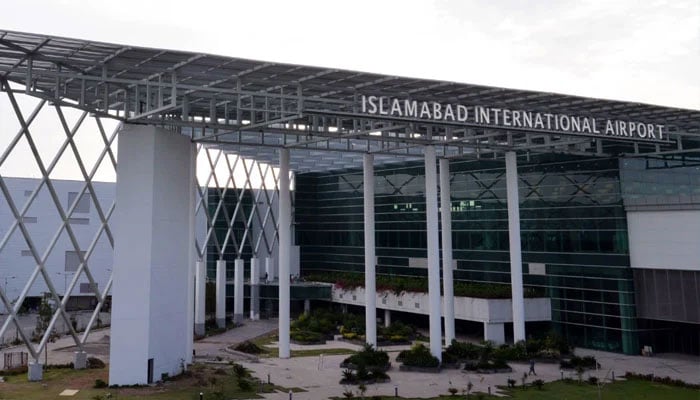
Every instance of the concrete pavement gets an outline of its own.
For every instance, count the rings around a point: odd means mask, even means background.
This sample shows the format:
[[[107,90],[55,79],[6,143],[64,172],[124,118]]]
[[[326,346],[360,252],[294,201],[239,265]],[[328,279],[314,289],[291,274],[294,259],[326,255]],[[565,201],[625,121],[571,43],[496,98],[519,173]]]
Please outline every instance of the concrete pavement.
[[[215,336],[211,336],[195,342],[196,362],[215,360],[239,362],[251,370],[254,376],[266,381],[269,373],[272,382],[281,386],[304,388],[307,392],[295,393],[293,399],[298,400],[311,399],[315,400],[342,395],[347,388],[357,393],[357,387],[340,385],[342,370],[339,365],[346,355],[330,355],[284,359],[251,357],[228,351],[227,347],[274,331],[277,327],[277,320],[246,321],[244,325]],[[400,350],[409,346],[392,346],[383,348],[389,352],[393,367],[387,372],[392,379],[388,383],[368,385],[366,396],[391,395],[397,390],[400,396],[429,397],[448,393],[449,387],[455,387],[461,392],[470,381],[473,385],[472,392],[488,392],[489,387],[496,394],[496,386],[505,386],[508,379],[515,379],[520,386],[522,375],[530,369],[527,363],[509,363],[513,369],[513,373],[491,374],[474,374],[459,370],[444,370],[438,374],[407,372],[399,371],[395,358]],[[613,371],[618,379],[627,371],[671,377],[700,385],[700,357],[671,354],[663,354],[652,357],[632,356],[577,348],[576,354],[580,356],[594,355],[601,365],[600,371],[588,371],[583,374],[584,380],[590,375],[609,380]],[[89,338],[87,348],[88,356],[96,356],[105,362],[109,362],[109,329],[102,329],[93,332]],[[73,361],[74,344],[72,338],[64,337],[49,345],[49,363],[65,363]],[[537,377],[528,377],[528,383],[536,379],[551,381],[561,379],[562,373],[558,364],[537,363],[536,367]],[[346,348],[359,350],[360,346],[342,341],[329,341],[326,345],[310,346],[292,345],[292,350],[301,349]],[[262,395],[267,399],[288,400],[288,393],[273,393]],[[566,370],[563,376],[577,379],[576,372]],[[19,346],[2,351],[23,351]]]

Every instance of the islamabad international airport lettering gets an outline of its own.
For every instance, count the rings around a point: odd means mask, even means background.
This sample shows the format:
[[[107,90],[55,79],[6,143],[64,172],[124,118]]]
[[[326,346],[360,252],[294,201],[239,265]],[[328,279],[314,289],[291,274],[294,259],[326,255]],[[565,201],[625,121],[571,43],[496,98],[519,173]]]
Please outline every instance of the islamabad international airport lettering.
[[[664,131],[664,125],[654,124],[628,120],[608,119],[600,120],[593,117],[527,111],[502,108],[486,107],[477,105],[469,106],[458,104],[448,104],[432,101],[421,101],[381,96],[369,96],[361,95],[361,109],[363,113],[374,115],[428,120],[438,122],[450,122],[481,125],[502,128],[516,128],[555,132],[555,133],[612,136],[621,138],[655,140],[668,140]]]

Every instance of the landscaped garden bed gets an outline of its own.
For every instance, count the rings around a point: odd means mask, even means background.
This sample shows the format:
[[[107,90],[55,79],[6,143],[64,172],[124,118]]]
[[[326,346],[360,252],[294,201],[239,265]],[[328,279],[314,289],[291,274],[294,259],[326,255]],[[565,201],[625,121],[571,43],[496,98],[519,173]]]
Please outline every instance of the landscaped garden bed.
[[[391,368],[391,365],[388,354],[384,351],[375,350],[373,346],[365,343],[363,350],[346,358],[340,365],[340,367],[345,369],[356,370],[360,368],[364,368],[370,371],[383,371],[385,372]]]
[[[560,362],[560,368],[563,369],[580,370],[578,369],[586,370],[595,369],[599,366],[594,356],[589,356],[581,357],[573,356],[567,359],[562,359]]]
[[[400,370],[404,371],[425,372],[440,372],[440,360],[432,355],[427,347],[421,343],[420,343],[413,346],[408,350],[401,351],[397,357],[397,362],[401,362]]]
[[[381,383],[389,381],[390,378],[386,372],[391,366],[388,354],[384,351],[376,350],[372,345],[366,344],[362,351],[348,357],[339,365],[344,368],[342,378],[340,384],[354,384],[358,385],[363,384]]]

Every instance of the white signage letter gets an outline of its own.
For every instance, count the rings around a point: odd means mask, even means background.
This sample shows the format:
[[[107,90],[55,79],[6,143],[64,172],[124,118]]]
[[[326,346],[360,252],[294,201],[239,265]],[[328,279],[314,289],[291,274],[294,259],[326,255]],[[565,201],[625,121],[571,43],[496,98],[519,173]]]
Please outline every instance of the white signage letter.
[[[457,105],[457,117],[458,121],[462,122],[466,122],[468,118],[468,110],[466,106],[459,104],[461,105]]]

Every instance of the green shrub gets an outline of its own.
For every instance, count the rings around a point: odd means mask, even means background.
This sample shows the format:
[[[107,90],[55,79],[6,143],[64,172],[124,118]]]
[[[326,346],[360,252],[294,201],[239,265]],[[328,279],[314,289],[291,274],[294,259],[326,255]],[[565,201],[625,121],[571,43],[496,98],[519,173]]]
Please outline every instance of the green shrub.
[[[93,387],[94,388],[98,389],[107,388],[108,386],[107,382],[101,379],[96,379],[94,384]]]
[[[403,364],[407,366],[422,367],[426,368],[437,367],[440,365],[440,360],[431,354],[429,349],[422,344],[418,344],[413,346],[410,350],[404,350],[399,355]]]
[[[456,281],[454,285],[454,296],[499,299],[511,298],[511,288],[509,284],[479,283]],[[376,278],[376,291],[390,291],[397,295],[406,292],[426,293],[428,289],[427,278],[423,277],[379,275]],[[336,287],[346,290],[353,290],[364,285],[364,274],[356,272],[330,272],[324,273],[317,272],[309,274],[305,274],[304,278],[309,281],[313,281],[333,283]],[[525,287],[524,292],[524,297],[528,298],[545,296],[542,288]]]
[[[597,366],[597,362],[594,356],[588,356],[582,357],[574,356],[569,360],[560,360],[560,368],[565,369],[595,369]]]
[[[100,369],[105,368],[105,364],[101,359],[94,357],[88,357],[87,360],[86,364],[88,369]]]
[[[450,345],[446,348],[446,353],[453,355],[461,360],[476,359],[480,355],[481,347],[471,343],[463,343],[453,339]]]
[[[232,367],[233,372],[235,376],[239,379],[245,378],[245,377],[249,375],[248,371],[245,367],[240,364],[234,363]]]
[[[240,390],[244,392],[249,392],[253,390],[253,384],[250,380],[241,378],[240,380],[239,378],[237,383]]]
[[[389,355],[384,351],[375,350],[371,344],[366,344],[363,349],[363,350],[345,359],[342,363],[350,363],[358,367],[364,367],[371,370],[383,369],[389,366]]]
[[[464,370],[470,371],[483,370],[496,370],[509,369],[510,367],[504,360],[500,360],[496,359],[497,360],[481,360],[477,362],[469,362],[465,363]]]
[[[293,331],[289,334],[291,339],[301,343],[313,343],[322,341],[326,338],[321,334],[316,332],[308,331]]]
[[[234,350],[242,352],[249,354],[260,354],[265,353],[265,350],[254,343],[249,341],[245,341],[235,346]]]
[[[454,364],[459,362],[459,358],[456,356],[447,352],[448,351],[443,351],[442,354],[442,363],[445,364]]]

